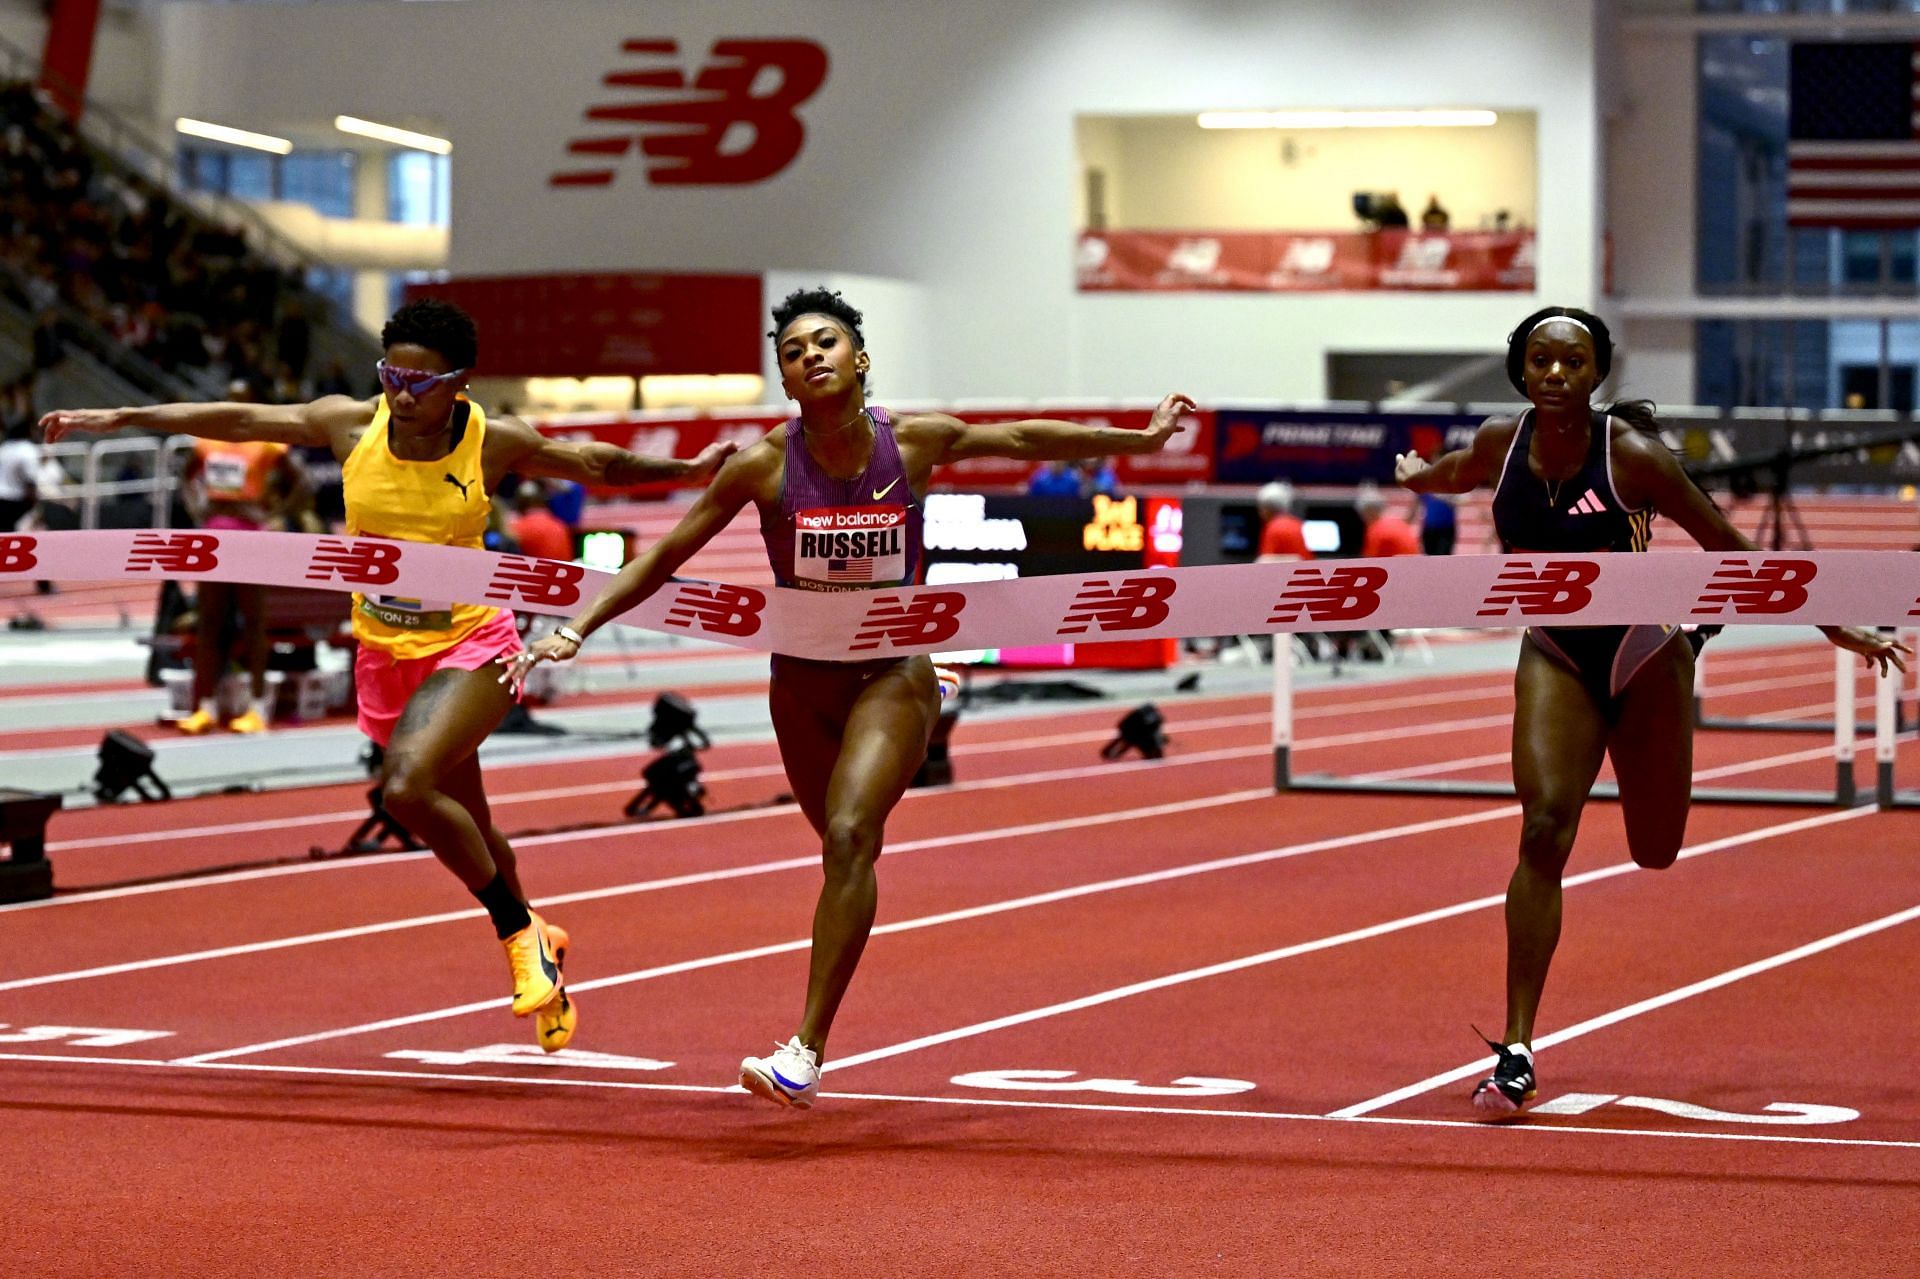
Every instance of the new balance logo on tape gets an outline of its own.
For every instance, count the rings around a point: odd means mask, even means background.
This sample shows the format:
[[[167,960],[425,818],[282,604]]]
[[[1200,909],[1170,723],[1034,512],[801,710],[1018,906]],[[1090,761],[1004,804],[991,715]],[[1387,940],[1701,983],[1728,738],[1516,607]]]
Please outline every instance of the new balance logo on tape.
[[[884,647],[902,648],[946,643],[958,632],[960,615],[967,604],[966,596],[955,592],[923,592],[909,600],[894,594],[877,595],[848,650],[860,653]]]
[[[585,569],[575,564],[507,555],[502,557],[485,593],[487,600],[528,605],[570,607],[580,602],[582,593],[577,585],[585,575]]]
[[[739,638],[751,637],[760,630],[767,598],[764,592],[747,587],[699,582],[684,582],[677,585],[663,624],[671,627]]]
[[[1726,562],[1718,569],[1692,611],[1693,615],[1720,615],[1730,604],[1735,615],[1761,615],[1789,613],[1805,606],[1808,599],[1807,585],[1817,576],[1817,566],[1809,560],[1768,558],[1750,570],[1744,560]]]
[[[326,581],[335,579],[357,585],[386,586],[396,581],[400,573],[398,565],[403,549],[395,543],[361,540],[352,542],[331,538],[322,538],[315,547],[305,575],[308,581]]]
[[[1159,626],[1167,620],[1170,610],[1165,602],[1174,595],[1177,583],[1163,574],[1121,580],[1115,585],[1103,578],[1085,583],[1056,633],[1061,636],[1083,634],[1091,628],[1107,631],[1134,631]]]
[[[219,565],[215,550],[220,540],[212,534],[194,533],[159,534],[143,532],[136,535],[126,561],[126,568],[132,572],[158,572],[164,575],[192,574],[211,571]]]
[[[35,554],[36,539],[32,536],[12,535],[0,535],[0,573],[13,573],[24,572],[34,569],[39,561]]]
[[[1371,616],[1381,605],[1380,589],[1388,579],[1387,569],[1371,566],[1352,566],[1324,570],[1317,568],[1295,569],[1280,599],[1266,620],[1269,625],[1294,624],[1304,616],[1315,623],[1350,622]]]
[[[1511,608],[1523,616],[1557,616],[1575,613],[1591,604],[1592,596],[1589,588],[1599,577],[1599,565],[1584,561],[1551,561],[1536,571],[1524,562],[1508,563],[1476,614],[1481,617],[1506,616]]]

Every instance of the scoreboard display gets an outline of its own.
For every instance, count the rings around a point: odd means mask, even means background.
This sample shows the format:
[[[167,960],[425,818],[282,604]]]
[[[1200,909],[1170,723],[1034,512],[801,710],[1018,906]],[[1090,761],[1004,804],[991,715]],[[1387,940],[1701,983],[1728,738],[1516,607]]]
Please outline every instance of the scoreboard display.
[[[924,581],[929,585],[1023,577],[1133,572],[1180,562],[1181,510],[1177,497],[1040,497],[932,492],[924,504]],[[970,660],[1011,666],[1157,668],[1170,664],[1178,653],[1175,640],[1150,640],[1048,645],[1034,648],[989,650],[965,656]]]

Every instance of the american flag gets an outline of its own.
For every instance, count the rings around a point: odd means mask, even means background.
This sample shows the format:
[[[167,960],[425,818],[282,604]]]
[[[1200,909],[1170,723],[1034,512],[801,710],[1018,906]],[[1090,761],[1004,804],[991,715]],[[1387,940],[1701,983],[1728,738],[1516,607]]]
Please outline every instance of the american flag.
[[[827,563],[827,581],[832,582],[868,582],[873,580],[874,561],[870,559],[830,559]]]
[[[1920,228],[1920,88],[1916,88],[1916,65],[1920,63],[1920,46],[1912,42],[1877,43],[1795,43],[1790,52],[1787,213],[1789,226],[1893,229]]]

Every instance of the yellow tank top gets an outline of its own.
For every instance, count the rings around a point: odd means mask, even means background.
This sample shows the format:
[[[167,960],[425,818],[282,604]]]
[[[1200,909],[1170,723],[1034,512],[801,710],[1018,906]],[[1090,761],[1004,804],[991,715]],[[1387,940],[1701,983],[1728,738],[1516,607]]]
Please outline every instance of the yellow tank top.
[[[491,509],[482,468],[486,424],[483,409],[462,397],[454,409],[455,445],[448,455],[428,462],[395,457],[389,445],[389,408],[383,395],[371,423],[342,467],[347,534],[481,549]],[[499,613],[495,607],[354,593],[352,624],[357,641],[401,660],[432,656],[452,647]]]

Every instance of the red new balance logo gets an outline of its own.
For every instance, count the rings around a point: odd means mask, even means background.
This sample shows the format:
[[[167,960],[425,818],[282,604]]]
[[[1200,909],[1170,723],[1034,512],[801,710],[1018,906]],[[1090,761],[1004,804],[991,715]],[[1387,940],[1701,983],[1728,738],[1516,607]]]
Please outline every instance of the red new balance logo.
[[[759,631],[767,598],[763,592],[751,588],[709,583],[691,582],[681,584],[664,619],[664,625],[684,629],[699,629],[706,632],[740,638],[751,636]]]
[[[217,536],[201,533],[185,533],[167,534],[143,533],[135,536],[125,567],[130,572],[158,571],[170,575],[207,572],[217,567]]]
[[[1056,634],[1065,635],[1083,634],[1096,625],[1102,631],[1131,631],[1151,628],[1166,622],[1170,609],[1165,601],[1173,596],[1177,583],[1171,578],[1162,575],[1121,580],[1116,586],[1103,579],[1092,579],[1084,585]]]
[[[1332,570],[1306,568],[1294,570],[1282,595],[1267,622],[1271,624],[1289,624],[1299,621],[1303,612],[1313,622],[1347,622],[1371,616],[1381,605],[1379,589],[1388,579],[1388,570],[1375,566],[1333,568]]]
[[[585,569],[576,564],[503,555],[485,594],[486,599],[504,602],[518,601],[527,607],[551,606],[555,608],[570,607],[579,601],[581,593],[576,584],[584,577]]]
[[[0,573],[24,572],[35,568],[39,564],[35,554],[36,538],[29,536],[0,535]]]
[[[649,158],[647,178],[654,185],[736,185],[762,181],[782,171],[800,154],[806,131],[796,112],[825,82],[828,69],[827,51],[811,40],[719,40],[712,46],[710,60],[688,84],[675,40],[634,39],[623,42],[623,52],[644,59],[642,69],[609,72],[602,82],[609,88],[640,91],[641,101],[593,105],[584,114],[589,121],[625,126],[619,132],[575,139],[568,146],[569,153],[609,161],[636,148]],[[558,171],[549,177],[550,186],[611,186],[618,172],[611,166]],[[774,74],[775,84],[754,92],[764,74]]]
[[[1599,565],[1589,562],[1569,562],[1553,561],[1536,570],[1523,563],[1508,563],[1478,611],[1477,616],[1505,616],[1512,607],[1522,616],[1558,616],[1576,612],[1592,603],[1590,585],[1599,577]]]
[[[958,632],[960,615],[966,604],[965,595],[949,592],[925,592],[911,599],[891,594],[877,595],[848,650],[858,652],[879,648],[884,644],[895,648],[939,644],[951,639]]]
[[[305,576],[307,580],[324,582],[335,579],[355,585],[383,586],[392,584],[399,576],[398,562],[403,549],[395,544],[372,541],[347,542],[331,538],[322,538],[316,545]]]
[[[1732,561],[1717,569],[1692,611],[1694,616],[1722,614],[1730,603],[1736,615],[1788,613],[1799,609],[1807,603],[1808,594],[1804,586],[1816,577],[1817,565],[1809,560],[1767,558],[1754,568],[1748,568],[1746,560]]]

